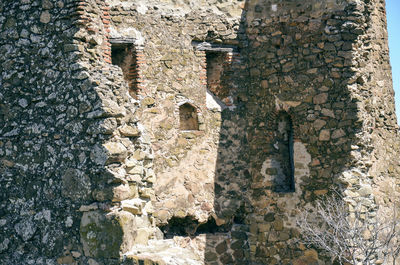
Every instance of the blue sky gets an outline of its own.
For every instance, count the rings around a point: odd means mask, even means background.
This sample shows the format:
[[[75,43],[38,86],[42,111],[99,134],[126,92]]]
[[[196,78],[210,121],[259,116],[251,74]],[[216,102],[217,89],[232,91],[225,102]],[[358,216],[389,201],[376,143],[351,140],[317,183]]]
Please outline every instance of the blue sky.
[[[386,0],[387,18],[388,24],[389,42],[390,56],[392,69],[393,81],[393,86],[396,94],[395,98],[396,104],[396,111],[399,125],[400,123],[399,119],[400,117],[400,0]]]

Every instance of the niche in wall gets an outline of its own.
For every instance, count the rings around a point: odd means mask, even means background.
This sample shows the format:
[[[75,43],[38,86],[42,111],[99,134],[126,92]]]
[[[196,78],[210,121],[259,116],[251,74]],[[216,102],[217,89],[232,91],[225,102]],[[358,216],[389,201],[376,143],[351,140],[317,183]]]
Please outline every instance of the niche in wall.
[[[206,67],[207,75],[207,86],[208,90],[212,92],[216,96],[220,99],[223,99],[229,96],[229,90],[227,86],[223,84],[222,78],[227,67],[227,52],[206,51],[206,61],[207,69]]]
[[[274,192],[295,192],[294,169],[294,151],[293,126],[292,121],[289,115],[285,112],[280,112],[277,116],[276,122],[275,135],[274,147],[275,151],[275,158],[278,163],[277,167],[277,171],[274,180]]]
[[[199,128],[197,110],[195,107],[188,103],[179,106],[180,126],[180,130],[199,130]]]
[[[111,42],[111,56],[112,64],[119,66],[122,70],[124,79],[128,82],[131,96],[136,97],[137,91],[137,81],[138,75],[137,58],[135,48],[133,43],[124,42],[123,40],[116,40],[113,42]]]

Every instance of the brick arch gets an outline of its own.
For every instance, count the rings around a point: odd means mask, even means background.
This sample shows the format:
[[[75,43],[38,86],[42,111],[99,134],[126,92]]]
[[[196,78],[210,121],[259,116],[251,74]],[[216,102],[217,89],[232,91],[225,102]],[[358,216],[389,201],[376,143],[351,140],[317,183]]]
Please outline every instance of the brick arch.
[[[290,118],[293,131],[293,133],[294,141],[298,141],[300,139],[299,130],[299,125],[298,121],[294,112],[289,108],[290,109],[275,109],[269,113],[267,117],[266,118],[267,128],[274,128],[274,127],[279,116],[283,114],[288,115],[289,119]]]

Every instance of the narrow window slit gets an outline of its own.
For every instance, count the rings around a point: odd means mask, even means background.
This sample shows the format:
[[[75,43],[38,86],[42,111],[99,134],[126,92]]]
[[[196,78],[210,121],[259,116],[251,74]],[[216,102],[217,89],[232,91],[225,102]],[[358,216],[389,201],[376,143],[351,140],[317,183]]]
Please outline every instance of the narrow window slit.
[[[274,184],[274,188],[275,192],[295,192],[295,184],[294,175],[295,171],[294,162],[294,143],[293,126],[292,121],[290,117],[287,113],[283,112],[277,116],[277,124],[275,148],[276,150],[276,156],[279,167],[276,173]]]

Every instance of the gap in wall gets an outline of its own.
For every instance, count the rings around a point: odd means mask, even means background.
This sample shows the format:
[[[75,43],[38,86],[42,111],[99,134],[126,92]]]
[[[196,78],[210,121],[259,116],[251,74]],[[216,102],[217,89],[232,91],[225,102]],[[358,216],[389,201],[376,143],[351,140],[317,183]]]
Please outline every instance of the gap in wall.
[[[207,89],[211,92],[221,100],[229,96],[229,89],[224,83],[223,79],[224,73],[228,67],[227,68],[228,57],[228,53],[224,52],[216,51],[206,51],[206,61],[207,69],[206,67],[207,75]]]
[[[119,66],[122,70],[124,78],[129,85],[129,91],[131,96],[135,98],[137,97],[137,85],[138,71],[136,53],[135,48],[133,43],[111,43],[111,56],[112,64]]]
[[[166,225],[159,226],[160,230],[164,233],[164,238],[172,238],[175,236],[196,236],[200,234],[228,233],[232,228],[232,224],[227,224],[219,226],[216,223],[215,219],[211,217],[209,219],[206,223],[199,223],[195,218],[190,216],[187,216],[183,218],[177,217],[172,217]]]

